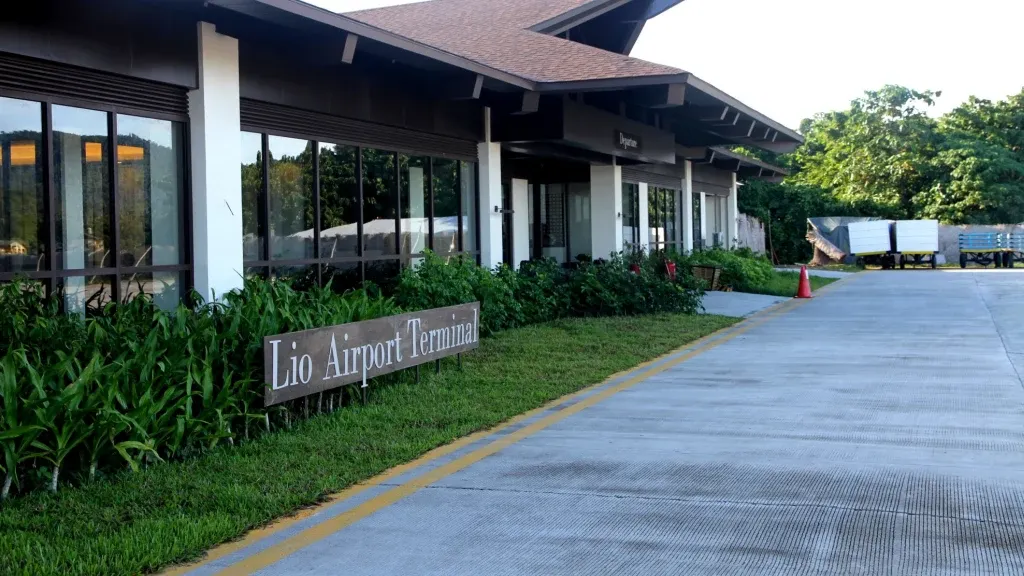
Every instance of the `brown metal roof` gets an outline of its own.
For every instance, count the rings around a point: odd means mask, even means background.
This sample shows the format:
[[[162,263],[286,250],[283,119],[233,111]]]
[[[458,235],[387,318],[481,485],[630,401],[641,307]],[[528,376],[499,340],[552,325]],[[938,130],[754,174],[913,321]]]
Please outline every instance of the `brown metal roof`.
[[[538,82],[566,82],[686,74],[682,70],[633,58],[564,39],[532,31],[529,28],[568,12],[603,0],[430,0],[424,2],[346,13],[347,17],[504,72]]]

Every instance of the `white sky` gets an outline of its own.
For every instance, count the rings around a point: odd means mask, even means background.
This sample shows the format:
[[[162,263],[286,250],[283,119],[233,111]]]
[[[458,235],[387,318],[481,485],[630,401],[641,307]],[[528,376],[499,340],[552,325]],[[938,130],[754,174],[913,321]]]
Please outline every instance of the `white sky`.
[[[761,112],[793,128],[816,112],[846,108],[852,99],[886,84],[899,84],[920,90],[943,90],[936,113],[948,111],[972,95],[995,100],[1020,91],[1024,83],[1020,26],[1024,19],[1024,2],[1013,0],[687,0],[648,23],[631,55],[687,70]],[[335,12],[406,3],[400,0],[306,0]]]

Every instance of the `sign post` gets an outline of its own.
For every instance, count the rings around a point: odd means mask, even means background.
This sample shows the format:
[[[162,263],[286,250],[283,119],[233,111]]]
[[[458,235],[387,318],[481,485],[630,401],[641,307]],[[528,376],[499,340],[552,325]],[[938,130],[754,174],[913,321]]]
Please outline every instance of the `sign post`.
[[[268,406],[361,382],[361,391],[365,401],[370,378],[417,366],[434,360],[439,371],[440,359],[477,348],[479,344],[479,302],[448,307],[305,331],[264,337],[265,406]]]

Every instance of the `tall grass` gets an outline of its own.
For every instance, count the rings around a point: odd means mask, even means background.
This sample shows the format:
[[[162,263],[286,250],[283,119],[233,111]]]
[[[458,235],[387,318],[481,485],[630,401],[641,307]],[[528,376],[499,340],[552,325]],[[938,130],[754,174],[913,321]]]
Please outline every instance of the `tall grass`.
[[[318,396],[311,408],[309,399],[263,409],[262,344],[264,336],[391,315],[400,312],[394,300],[358,291],[339,295],[325,287],[299,293],[284,283],[249,279],[242,291],[227,295],[224,302],[165,312],[143,297],[118,305],[111,304],[87,318],[60,313],[60,295],[44,297],[40,286],[23,280],[0,286],[0,346],[8,351],[0,360],[0,445],[3,449],[1,498],[43,486],[55,492],[62,481],[78,482],[123,469],[135,470],[157,461],[182,458],[245,439],[275,427],[289,426],[295,417],[340,406],[345,402],[344,391]]]

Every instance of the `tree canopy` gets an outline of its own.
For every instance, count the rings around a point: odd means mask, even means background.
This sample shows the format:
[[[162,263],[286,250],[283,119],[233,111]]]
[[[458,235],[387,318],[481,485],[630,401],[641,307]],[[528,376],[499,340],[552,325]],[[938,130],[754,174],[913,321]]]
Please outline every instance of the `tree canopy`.
[[[809,248],[803,238],[807,216],[860,215],[900,219],[929,218],[952,224],[1024,222],[1024,92],[996,102],[973,97],[949,113],[937,117],[929,113],[941,93],[889,85],[853,101],[847,110],[820,113],[800,124],[806,142],[794,153],[765,159],[790,168],[791,174],[782,184],[748,183],[740,197],[741,210],[769,221],[778,259],[795,261],[808,256]]]

